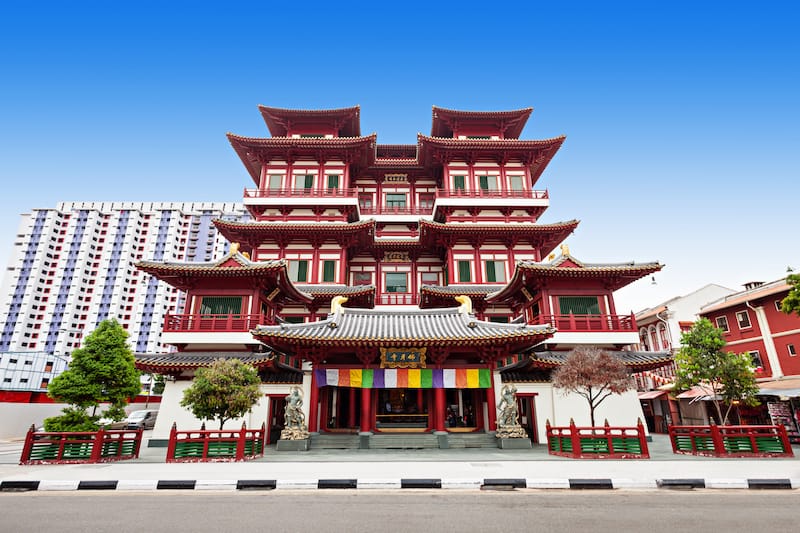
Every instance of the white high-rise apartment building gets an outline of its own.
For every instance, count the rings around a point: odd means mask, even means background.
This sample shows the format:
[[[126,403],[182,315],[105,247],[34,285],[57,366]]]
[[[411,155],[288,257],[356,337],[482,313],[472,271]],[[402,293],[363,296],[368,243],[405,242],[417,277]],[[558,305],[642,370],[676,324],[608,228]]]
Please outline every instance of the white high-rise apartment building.
[[[128,332],[130,346],[136,352],[158,353],[171,351],[160,340],[165,314],[182,312],[183,293],[136,269],[135,263],[142,260],[206,262],[225,256],[230,244],[213,228],[212,219],[246,220],[251,217],[240,203],[211,202],[63,202],[54,209],[35,209],[23,215],[0,292],[0,385],[1,389],[41,389],[62,370],[72,351],[80,346],[82,337],[92,331],[103,319],[116,318]]]

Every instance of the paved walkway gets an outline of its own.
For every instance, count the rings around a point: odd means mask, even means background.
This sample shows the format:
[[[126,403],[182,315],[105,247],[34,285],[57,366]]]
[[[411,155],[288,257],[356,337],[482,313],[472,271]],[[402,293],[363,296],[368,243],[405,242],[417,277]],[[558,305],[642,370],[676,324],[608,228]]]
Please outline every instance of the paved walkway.
[[[262,458],[240,463],[165,463],[166,448],[143,448],[139,459],[112,463],[71,465],[41,465],[21,466],[17,464],[22,443],[0,444],[0,490],[64,490],[87,489],[148,490],[160,488],[225,489],[266,488],[290,489],[321,488],[450,488],[477,489],[495,486],[525,488],[604,488],[651,489],[671,486],[717,488],[800,488],[800,447],[794,447],[796,458],[754,459],[706,458],[673,454],[666,435],[654,435],[650,444],[651,460],[578,460],[550,456],[544,446],[537,446],[532,450],[470,449],[376,450],[311,450],[307,452],[278,452],[271,446]]]

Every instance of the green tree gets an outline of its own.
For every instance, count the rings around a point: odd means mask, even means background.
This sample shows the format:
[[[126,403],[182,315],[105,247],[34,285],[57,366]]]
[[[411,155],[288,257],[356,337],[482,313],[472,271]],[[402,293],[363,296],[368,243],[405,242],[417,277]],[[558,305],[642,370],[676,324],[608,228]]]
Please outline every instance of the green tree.
[[[74,351],[68,369],[54,379],[48,386],[48,395],[55,400],[68,403],[70,407],[65,408],[62,416],[45,419],[45,428],[49,431],[85,430],[89,427],[97,428],[97,409],[100,403],[110,403],[109,407],[101,416],[119,420],[124,417],[124,407],[130,398],[138,394],[141,389],[138,372],[135,368],[134,356],[126,341],[128,334],[116,320],[103,320],[95,330],[86,337],[82,347]],[[91,407],[91,416],[86,412]]]
[[[240,417],[247,413],[258,400],[260,396],[259,386],[261,381],[255,368],[237,359],[217,359],[208,367],[199,368],[196,373],[192,385],[185,390],[180,404],[184,407],[188,407],[197,418],[204,420],[220,420],[220,431],[227,420]]]
[[[723,350],[726,343],[721,329],[714,327],[708,319],[703,318],[694,323],[693,327],[682,335],[682,346],[675,358],[677,368],[675,386],[676,390],[687,390],[694,386],[702,388],[712,400],[717,412],[717,420],[727,425],[731,409],[738,403],[752,406],[759,403],[755,395],[760,391],[756,384],[752,361],[747,354],[737,354]]]
[[[800,315],[800,274],[790,274],[785,281],[792,287],[787,295],[781,302],[781,310],[785,313],[789,314],[794,313]]]
[[[592,346],[580,346],[571,351],[562,365],[554,372],[552,381],[553,386],[583,397],[587,400],[589,406],[591,426],[595,428],[595,410],[604,400],[613,394],[620,394],[634,387],[633,382],[624,363],[608,351]]]

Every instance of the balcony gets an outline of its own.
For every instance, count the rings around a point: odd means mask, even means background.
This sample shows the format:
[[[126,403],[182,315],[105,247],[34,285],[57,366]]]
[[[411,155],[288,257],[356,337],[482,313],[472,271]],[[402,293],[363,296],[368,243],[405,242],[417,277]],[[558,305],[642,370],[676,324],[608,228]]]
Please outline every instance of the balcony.
[[[462,189],[454,189],[452,190],[437,190],[436,195],[437,198],[462,198],[469,199],[482,198],[493,199],[523,199],[544,200],[549,199],[549,194],[548,190],[511,190],[489,189],[466,190]]]
[[[549,324],[557,328],[558,332],[637,332],[634,315],[578,315],[570,314],[568,315],[540,315],[534,318],[533,324]]]
[[[321,189],[299,188],[287,188],[271,189],[244,189],[244,199],[255,198],[356,198],[357,192],[356,188],[327,188]]]
[[[379,206],[360,206],[359,208],[361,215],[403,215],[422,216],[427,215],[429,216],[433,214],[433,206],[423,207],[419,207]]]
[[[186,314],[180,315],[168,314],[165,319],[163,332],[199,333],[214,332],[248,332],[264,322],[263,314],[229,314],[225,315],[203,314]]]

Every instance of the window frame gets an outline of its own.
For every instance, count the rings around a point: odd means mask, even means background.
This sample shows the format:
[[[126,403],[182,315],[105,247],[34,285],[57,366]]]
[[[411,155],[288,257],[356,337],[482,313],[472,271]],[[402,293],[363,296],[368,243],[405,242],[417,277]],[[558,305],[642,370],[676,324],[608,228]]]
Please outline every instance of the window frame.
[[[294,283],[307,283],[309,271],[308,266],[309,261],[306,259],[289,259],[288,269],[289,279]],[[304,274],[303,279],[299,279],[301,271]]]
[[[320,274],[321,278],[321,282],[326,283],[336,283],[336,272],[337,260],[322,260],[322,268]]]
[[[340,174],[327,174],[326,177],[326,187],[328,191],[334,190],[338,190],[340,186]],[[331,185],[332,179],[335,180],[335,184]]]
[[[716,316],[714,320],[716,327],[726,333],[730,332],[729,324],[726,315]],[[720,323],[724,323],[724,325]]]
[[[558,304],[559,314],[564,316],[572,314],[575,315],[582,316],[603,315],[600,305],[600,296],[596,295],[559,295],[555,297]],[[594,300],[594,305],[596,308],[596,312],[577,313],[572,310],[576,307],[580,307],[579,305],[578,299],[583,299],[587,301],[582,304],[583,307],[590,307],[588,300]],[[572,303],[572,305],[567,305],[568,311],[565,311],[564,306],[565,303]],[[564,300],[573,300],[573,302],[569,302]]]
[[[457,278],[457,283],[472,283],[472,260],[456,260]]]
[[[797,351],[794,345],[795,344],[790,343],[788,344],[787,345],[787,352],[789,357],[796,357],[797,355]]]
[[[466,190],[466,175],[462,175],[452,175],[453,183],[453,189],[454,191],[458,190],[462,191],[462,192]]]
[[[409,294],[409,289],[408,278],[409,274],[408,272],[384,272],[384,292],[392,294]],[[401,287],[401,285],[397,285],[396,282],[390,285],[389,280],[390,276],[398,277],[403,276],[404,280],[402,285],[403,291],[395,290],[390,290],[390,288],[395,289]]]
[[[397,192],[386,192],[384,198],[384,203],[385,207],[390,208],[406,208],[408,201],[408,197],[407,193]],[[402,197],[402,204],[400,205],[395,204],[399,201],[399,197]],[[394,199],[390,199],[391,196],[398,197]]]
[[[760,355],[760,350],[751,350],[746,353],[751,357],[751,362],[754,368],[764,368],[763,361]],[[759,364],[756,364],[756,360],[757,362]]]
[[[738,328],[741,330],[752,329],[752,324],[749,317],[747,310],[737,311],[735,314],[737,322]],[[743,325],[742,317],[746,319],[746,325]]]
[[[505,261],[492,259],[488,259],[484,261],[485,281],[488,283],[506,283],[507,279],[505,267],[506,263]],[[502,279],[497,279],[498,269],[501,274]]]

